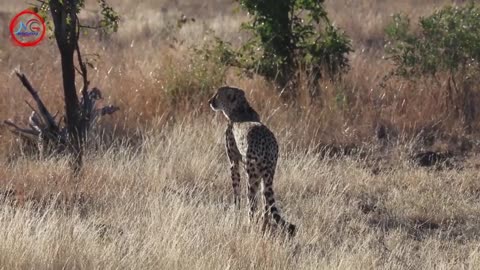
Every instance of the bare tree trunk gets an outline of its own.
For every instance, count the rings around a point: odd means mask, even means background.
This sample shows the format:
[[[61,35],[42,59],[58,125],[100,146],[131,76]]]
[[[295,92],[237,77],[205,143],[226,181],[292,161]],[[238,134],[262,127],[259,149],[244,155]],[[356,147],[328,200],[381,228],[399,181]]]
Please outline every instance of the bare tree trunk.
[[[61,56],[63,84],[67,128],[69,136],[69,143],[74,159],[74,169],[77,173],[82,165],[82,132],[80,128],[79,102],[76,89],[75,80],[75,76],[74,55],[78,37],[77,32],[77,16],[76,12],[77,6],[76,0],[65,0],[61,2],[60,0],[50,0],[50,7],[55,28],[54,33]]]
[[[75,80],[75,72],[73,54],[69,52],[67,53],[61,53],[62,71],[66,116],[66,123],[70,141],[69,144],[71,148],[74,160],[73,161],[74,171],[78,172],[82,165],[82,155],[83,133],[80,129],[80,120],[78,98],[76,91]]]

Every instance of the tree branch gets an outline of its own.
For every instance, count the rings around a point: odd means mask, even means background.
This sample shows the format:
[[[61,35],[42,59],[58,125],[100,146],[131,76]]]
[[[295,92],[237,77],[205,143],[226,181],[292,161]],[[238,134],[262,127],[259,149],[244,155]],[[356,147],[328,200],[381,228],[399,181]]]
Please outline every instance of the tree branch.
[[[10,130],[13,132],[17,134],[25,135],[26,134],[34,136],[38,136],[39,134],[39,132],[35,130],[29,129],[21,128],[11,121],[9,120],[5,120],[4,123],[6,125],[14,128],[14,130]]]
[[[112,114],[119,110],[120,110],[120,108],[116,106],[111,105],[107,105],[109,106],[106,106],[100,109],[100,114],[101,116],[108,115]]]
[[[24,86],[31,95],[35,101],[42,117],[43,117],[47,125],[47,127],[53,131],[58,131],[58,127],[57,127],[53,118],[41,99],[40,98],[36,90],[34,89],[29,81],[24,74],[19,72],[20,71],[15,71],[16,74]]]
[[[38,111],[27,101],[25,99],[25,103],[32,109],[32,115],[34,114],[39,115]],[[43,118],[39,118],[35,116],[38,120],[37,122],[41,123],[39,124],[45,126],[45,122],[41,119]]]
[[[79,23],[79,28],[93,29],[95,30],[102,29],[102,28],[101,26],[97,26],[81,25]]]

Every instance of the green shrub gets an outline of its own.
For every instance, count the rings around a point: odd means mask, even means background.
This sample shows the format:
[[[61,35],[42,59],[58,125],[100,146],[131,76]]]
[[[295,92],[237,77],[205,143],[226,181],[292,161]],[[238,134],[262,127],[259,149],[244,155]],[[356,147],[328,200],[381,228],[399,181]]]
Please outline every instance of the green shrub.
[[[347,56],[352,50],[350,41],[345,34],[332,25],[323,6],[323,0],[238,0],[243,9],[252,15],[252,20],[242,26],[251,34],[251,38],[237,50],[233,50],[228,43],[217,40],[217,49],[223,49],[225,64],[237,66],[247,71],[259,74],[283,87],[295,80],[295,76],[299,69],[307,71],[312,78],[312,82],[316,84],[320,78],[327,77],[331,79],[337,78],[348,69],[349,65]]]
[[[452,75],[458,71],[469,72],[479,67],[480,55],[480,12],[479,8],[472,4],[462,7],[454,7],[448,6],[430,16],[426,17],[420,19],[420,28],[418,34],[412,30],[409,18],[403,15],[395,15],[393,21],[386,29],[386,33],[390,42],[387,47],[387,53],[394,62],[397,74],[406,76],[433,75],[439,72],[446,71]]]
[[[454,115],[460,116],[468,133],[472,128],[472,124],[476,116],[474,98],[476,94],[474,88],[480,81],[480,75],[478,71],[480,67],[480,10],[474,3],[464,6],[448,6],[427,17],[420,18],[418,30],[413,30],[409,18],[404,15],[395,15],[391,24],[387,26],[386,33],[389,40],[386,50],[388,56],[393,62],[395,66],[392,74],[410,79],[422,79],[436,81],[438,86],[446,85],[446,95],[448,103],[452,106]]]

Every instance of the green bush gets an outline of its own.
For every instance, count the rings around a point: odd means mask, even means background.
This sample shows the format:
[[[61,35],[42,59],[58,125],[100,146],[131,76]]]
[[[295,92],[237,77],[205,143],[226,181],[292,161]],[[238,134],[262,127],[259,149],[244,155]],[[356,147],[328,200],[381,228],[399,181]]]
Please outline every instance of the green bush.
[[[323,6],[323,0],[238,0],[242,8],[252,16],[252,20],[242,26],[251,34],[251,38],[237,50],[233,50],[229,44],[218,40],[216,49],[223,49],[225,58],[226,64],[240,67],[244,70],[259,74],[283,87],[295,80],[295,75],[299,69],[307,71],[316,84],[320,78],[326,77],[333,79],[337,78],[348,69],[349,65],[347,56],[352,50],[350,41],[345,34],[332,25]]]
[[[410,19],[403,15],[395,15],[393,21],[386,29],[386,33],[389,40],[387,48],[387,52],[390,58],[394,61],[396,68],[396,74],[405,76],[434,75],[439,72],[449,72],[451,76],[458,71],[469,72],[479,67],[480,55],[480,9],[474,5],[471,4],[463,7],[454,7],[448,6],[430,16],[426,17],[420,19],[420,29],[417,33],[411,29]]]
[[[395,68],[392,74],[411,79],[424,79],[436,81],[438,86],[446,85],[446,95],[448,103],[452,106],[454,115],[460,117],[467,132],[471,131],[473,122],[476,116],[474,98],[476,94],[474,86],[480,82],[480,75],[478,71],[480,67],[480,10],[474,3],[464,6],[448,6],[427,17],[420,18],[418,29],[412,29],[410,19],[404,15],[395,15],[391,24],[387,26],[386,31],[388,42],[386,50],[389,59],[393,60]]]

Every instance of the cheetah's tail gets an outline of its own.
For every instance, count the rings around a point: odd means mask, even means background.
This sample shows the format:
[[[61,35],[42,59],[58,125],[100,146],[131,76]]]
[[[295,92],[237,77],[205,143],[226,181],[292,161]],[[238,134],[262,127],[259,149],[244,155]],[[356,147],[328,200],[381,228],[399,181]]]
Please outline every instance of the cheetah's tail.
[[[287,232],[290,237],[294,237],[296,233],[296,226],[293,224],[288,222],[283,218],[280,215],[276,206],[272,206],[271,208],[270,206],[270,213],[273,218],[273,219],[281,228]]]

